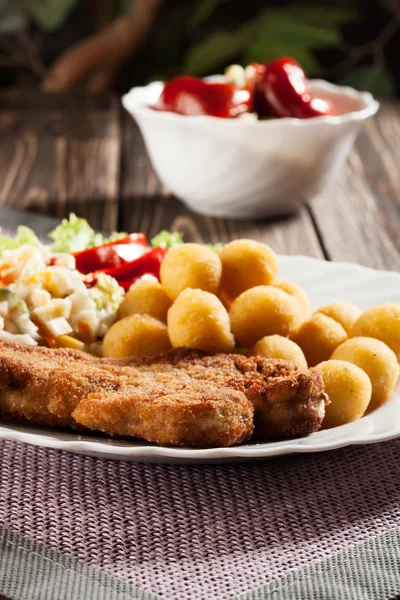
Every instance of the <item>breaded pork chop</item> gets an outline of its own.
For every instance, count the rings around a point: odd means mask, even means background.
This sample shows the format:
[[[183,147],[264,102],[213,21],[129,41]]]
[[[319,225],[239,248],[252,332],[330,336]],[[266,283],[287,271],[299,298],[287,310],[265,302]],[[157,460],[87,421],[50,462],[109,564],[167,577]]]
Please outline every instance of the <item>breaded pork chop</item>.
[[[210,356],[194,351],[181,349],[134,361],[101,359],[75,351],[28,347],[0,341],[0,414],[4,417],[21,418],[46,425],[84,427],[105,432],[110,435],[125,435],[139,437],[163,445],[202,447],[228,446],[244,442],[252,435],[255,421],[257,437],[273,439],[305,435],[319,428],[324,415],[326,397],[323,391],[322,379],[318,371],[299,373],[286,361],[221,354]]]
[[[108,434],[141,437],[149,441],[164,445],[184,445],[196,447],[227,446],[243,442],[252,435],[254,407],[244,394],[228,387],[218,388],[209,381],[193,381],[189,378],[177,376],[157,380],[150,371],[142,374],[133,364],[121,366],[113,361],[98,359],[76,351],[29,347],[0,341],[0,416],[18,418],[50,426],[83,426],[102,431]]]

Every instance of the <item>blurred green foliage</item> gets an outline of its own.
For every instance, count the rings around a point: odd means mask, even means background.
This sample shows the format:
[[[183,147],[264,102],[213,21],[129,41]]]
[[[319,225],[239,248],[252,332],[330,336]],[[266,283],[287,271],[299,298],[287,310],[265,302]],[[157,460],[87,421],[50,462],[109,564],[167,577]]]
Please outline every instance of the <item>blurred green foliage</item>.
[[[359,45],[344,39],[344,28],[362,18],[362,3],[352,0],[294,2],[279,6],[262,3],[264,7],[247,19],[238,19],[236,14],[239,4],[238,0],[193,0],[189,2],[166,2],[162,10],[162,18],[157,21],[142,54],[144,67],[137,76],[144,78],[151,73],[153,78],[166,78],[184,72],[199,76],[221,71],[233,61],[245,64],[252,62],[265,62],[284,55],[290,55],[297,59],[310,77],[319,76],[374,93],[381,96],[395,95],[396,85],[386,59],[386,47],[400,31],[400,0],[374,0],[382,16],[382,30],[371,34],[371,38]],[[26,19],[45,32],[55,32],[61,28],[71,13],[83,0],[0,0],[0,32],[4,34],[15,33],[26,25]],[[128,13],[132,7],[132,0],[109,0],[114,14]],[[321,59],[321,53],[333,53],[335,60],[332,65]]]
[[[251,62],[264,62],[286,55],[295,57],[310,77],[321,77],[371,92],[382,97],[396,94],[396,83],[386,63],[385,54],[386,46],[400,30],[400,0],[376,0],[377,9],[382,21],[382,31],[379,23],[375,34],[373,25],[370,37],[365,43],[352,45],[344,38],[344,31],[353,25],[364,31],[363,20],[366,16],[360,9],[360,4],[354,0],[293,2],[280,6],[273,5],[262,8],[253,16],[243,22],[235,17],[235,8],[240,2],[233,0],[200,0],[194,11],[192,3],[166,11],[162,23],[149,41],[151,48],[149,62],[154,66],[153,79],[168,78],[183,72],[198,76],[221,72],[232,61],[245,65]],[[323,60],[327,53],[333,55],[333,60]],[[228,4],[232,8],[229,15]],[[221,18],[221,8],[225,10]]]
[[[315,75],[320,68],[313,52],[314,49],[332,47],[340,41],[340,33],[337,26],[343,22],[356,17],[356,13],[345,8],[327,7],[322,11],[314,5],[302,4],[276,8],[268,8],[263,10],[252,20],[234,31],[215,30],[208,38],[191,48],[186,55],[185,66],[188,72],[195,75],[203,75],[221,65],[221,58],[225,63],[239,55],[242,63],[265,62],[283,55],[291,55],[299,61],[310,76]]]
[[[396,86],[394,80],[386,68],[372,65],[368,65],[364,66],[356,67],[350,70],[337,80],[340,85],[348,85],[360,90],[366,90],[377,96],[384,97],[390,97],[396,94]]]
[[[0,0],[0,31],[3,33],[14,33],[20,30],[24,25],[26,10],[33,22],[46,31],[54,31],[60,28],[69,14],[76,4],[78,0],[51,0],[47,1],[41,0],[31,0],[27,3],[22,0]]]

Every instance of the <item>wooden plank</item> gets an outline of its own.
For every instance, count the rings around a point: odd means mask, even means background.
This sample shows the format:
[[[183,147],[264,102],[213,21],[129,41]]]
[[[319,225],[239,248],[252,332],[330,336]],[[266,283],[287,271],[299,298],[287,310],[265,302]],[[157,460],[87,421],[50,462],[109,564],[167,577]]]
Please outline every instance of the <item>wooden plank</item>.
[[[394,270],[400,270],[400,174],[398,158],[400,147],[400,105],[396,103],[384,103],[378,116],[369,122],[359,137],[349,159],[333,185],[312,204],[312,211],[329,258],[335,260],[350,261],[376,268]]]
[[[24,100],[15,95],[15,106],[10,100],[10,94],[0,94],[0,204],[38,211],[63,218],[71,211],[88,218],[96,229],[116,230],[118,217],[118,191],[120,152],[119,101],[114,97],[103,98],[65,95],[59,106],[55,97],[38,92],[28,92],[29,96]]]
[[[177,199],[171,196],[163,188],[153,170],[144,145],[143,139],[133,119],[125,111],[122,115],[123,123],[123,143],[121,170],[121,200],[120,229],[132,231],[144,231],[151,237],[162,229],[183,231],[186,241],[195,241],[211,243],[224,242],[240,237],[252,238],[270,244],[277,252],[285,254],[304,254],[319,257],[323,255],[309,212],[306,208],[290,218],[270,221],[235,221],[227,219],[218,219],[196,215]]]

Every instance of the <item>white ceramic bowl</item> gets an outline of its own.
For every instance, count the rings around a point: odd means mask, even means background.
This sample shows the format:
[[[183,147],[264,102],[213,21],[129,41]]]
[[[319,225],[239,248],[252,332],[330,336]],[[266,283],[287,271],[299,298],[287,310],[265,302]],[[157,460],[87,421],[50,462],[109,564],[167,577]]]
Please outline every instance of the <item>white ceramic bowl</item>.
[[[313,80],[309,83],[314,94],[333,101],[340,116],[305,119],[284,118],[261,121],[237,119],[223,119],[206,116],[184,116],[169,112],[154,111],[148,106],[154,104],[162,90],[163,82],[154,82],[145,87],[136,87],[122,98],[123,105],[135,118],[142,133],[155,170],[165,186],[195,212],[211,216],[229,218],[258,218],[292,212],[320,192],[337,172],[347,157],[362,124],[378,111],[380,105],[369,93],[357,91],[349,87],[340,87],[321,80]],[[221,80],[221,76],[212,76],[210,80]]]

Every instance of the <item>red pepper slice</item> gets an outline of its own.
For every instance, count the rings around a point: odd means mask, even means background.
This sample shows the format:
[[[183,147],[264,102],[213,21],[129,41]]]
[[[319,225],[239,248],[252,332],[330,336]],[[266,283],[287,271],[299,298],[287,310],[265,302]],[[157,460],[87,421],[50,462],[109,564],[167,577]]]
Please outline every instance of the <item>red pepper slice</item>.
[[[233,84],[208,82],[191,76],[180,76],[165,84],[164,88],[156,104],[152,108],[163,111],[169,111],[183,115],[194,116],[208,115],[223,118],[230,118],[235,117],[244,112],[252,111],[253,105],[253,94],[250,88],[239,88]]]
[[[302,118],[310,118],[320,116],[336,116],[337,112],[333,104],[329,101],[325,99],[316,97],[311,97],[310,102],[304,102],[303,106],[299,106],[297,117]]]
[[[288,57],[283,57],[264,65],[253,65],[257,72],[256,95],[256,108],[261,116],[307,118],[325,115],[336,115],[335,108],[329,101],[313,97],[310,91],[308,80],[302,68],[295,59]]]
[[[82,279],[83,282],[87,289],[88,288],[89,289],[95,286],[98,280],[98,278],[96,274],[94,273],[89,273],[91,274],[86,274]]]
[[[146,274],[151,274],[159,279],[159,276],[161,263],[167,252],[167,248],[160,246],[149,251],[133,261],[111,268],[100,271],[115,278],[124,289],[128,289],[136,279]],[[92,275],[96,276],[96,272]]]
[[[135,233],[118,240],[82,251],[74,253],[77,270],[85,275],[99,270],[115,267],[134,260],[144,254],[148,251],[148,245],[146,236],[142,233]]]

